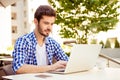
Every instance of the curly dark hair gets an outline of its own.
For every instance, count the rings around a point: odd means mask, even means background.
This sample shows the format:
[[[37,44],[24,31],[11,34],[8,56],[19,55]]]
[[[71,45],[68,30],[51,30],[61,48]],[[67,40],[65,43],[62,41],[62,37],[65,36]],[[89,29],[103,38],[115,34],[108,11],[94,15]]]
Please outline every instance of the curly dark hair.
[[[51,7],[47,5],[40,5],[36,10],[34,15],[34,19],[35,17],[38,21],[39,22],[41,18],[45,15],[48,16],[52,16],[56,17],[56,11]]]

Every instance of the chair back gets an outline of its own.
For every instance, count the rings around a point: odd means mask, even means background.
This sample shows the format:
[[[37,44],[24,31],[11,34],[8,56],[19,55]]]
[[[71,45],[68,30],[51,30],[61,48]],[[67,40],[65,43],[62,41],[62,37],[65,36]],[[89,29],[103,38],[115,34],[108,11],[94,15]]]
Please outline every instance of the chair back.
[[[6,75],[14,75],[15,74],[12,68],[12,64],[8,64],[10,65],[6,65],[2,67],[2,68]]]

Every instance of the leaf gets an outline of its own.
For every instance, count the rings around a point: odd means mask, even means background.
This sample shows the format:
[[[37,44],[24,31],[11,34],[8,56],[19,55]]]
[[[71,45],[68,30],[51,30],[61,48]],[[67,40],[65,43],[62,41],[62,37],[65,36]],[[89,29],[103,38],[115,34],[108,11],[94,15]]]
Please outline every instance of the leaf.
[[[120,14],[120,13],[117,13],[117,9],[120,8],[120,5],[117,5],[118,1],[116,0],[48,0],[52,6],[56,9],[57,13],[57,16],[56,23],[61,26],[61,31],[60,33],[61,37],[66,38],[76,38],[74,39],[81,38],[77,40],[81,42],[78,43],[87,43],[88,36],[91,34],[91,35],[95,33],[99,33],[101,31],[108,31],[110,29],[114,29],[117,22],[118,22],[118,18],[117,18]],[[81,32],[82,32],[82,36],[78,33]]]

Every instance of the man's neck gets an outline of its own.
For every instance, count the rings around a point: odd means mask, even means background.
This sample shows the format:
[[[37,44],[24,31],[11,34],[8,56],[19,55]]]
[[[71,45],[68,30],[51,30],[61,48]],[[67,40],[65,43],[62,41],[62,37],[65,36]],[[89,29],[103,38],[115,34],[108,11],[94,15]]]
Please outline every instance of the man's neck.
[[[35,32],[36,40],[37,38],[37,43],[41,46],[42,46],[45,40],[45,38],[42,34],[41,36],[37,31],[33,31]]]

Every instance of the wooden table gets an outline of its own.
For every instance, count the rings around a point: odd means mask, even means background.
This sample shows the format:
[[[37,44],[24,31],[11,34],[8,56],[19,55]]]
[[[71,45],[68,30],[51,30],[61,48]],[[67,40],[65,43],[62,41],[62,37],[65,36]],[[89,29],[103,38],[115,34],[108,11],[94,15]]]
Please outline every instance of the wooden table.
[[[15,80],[120,80],[120,68],[109,68],[101,69],[95,68],[89,71],[76,73],[68,74],[60,74],[46,73],[39,73],[25,74],[14,75],[6,76],[2,76],[3,78]]]

